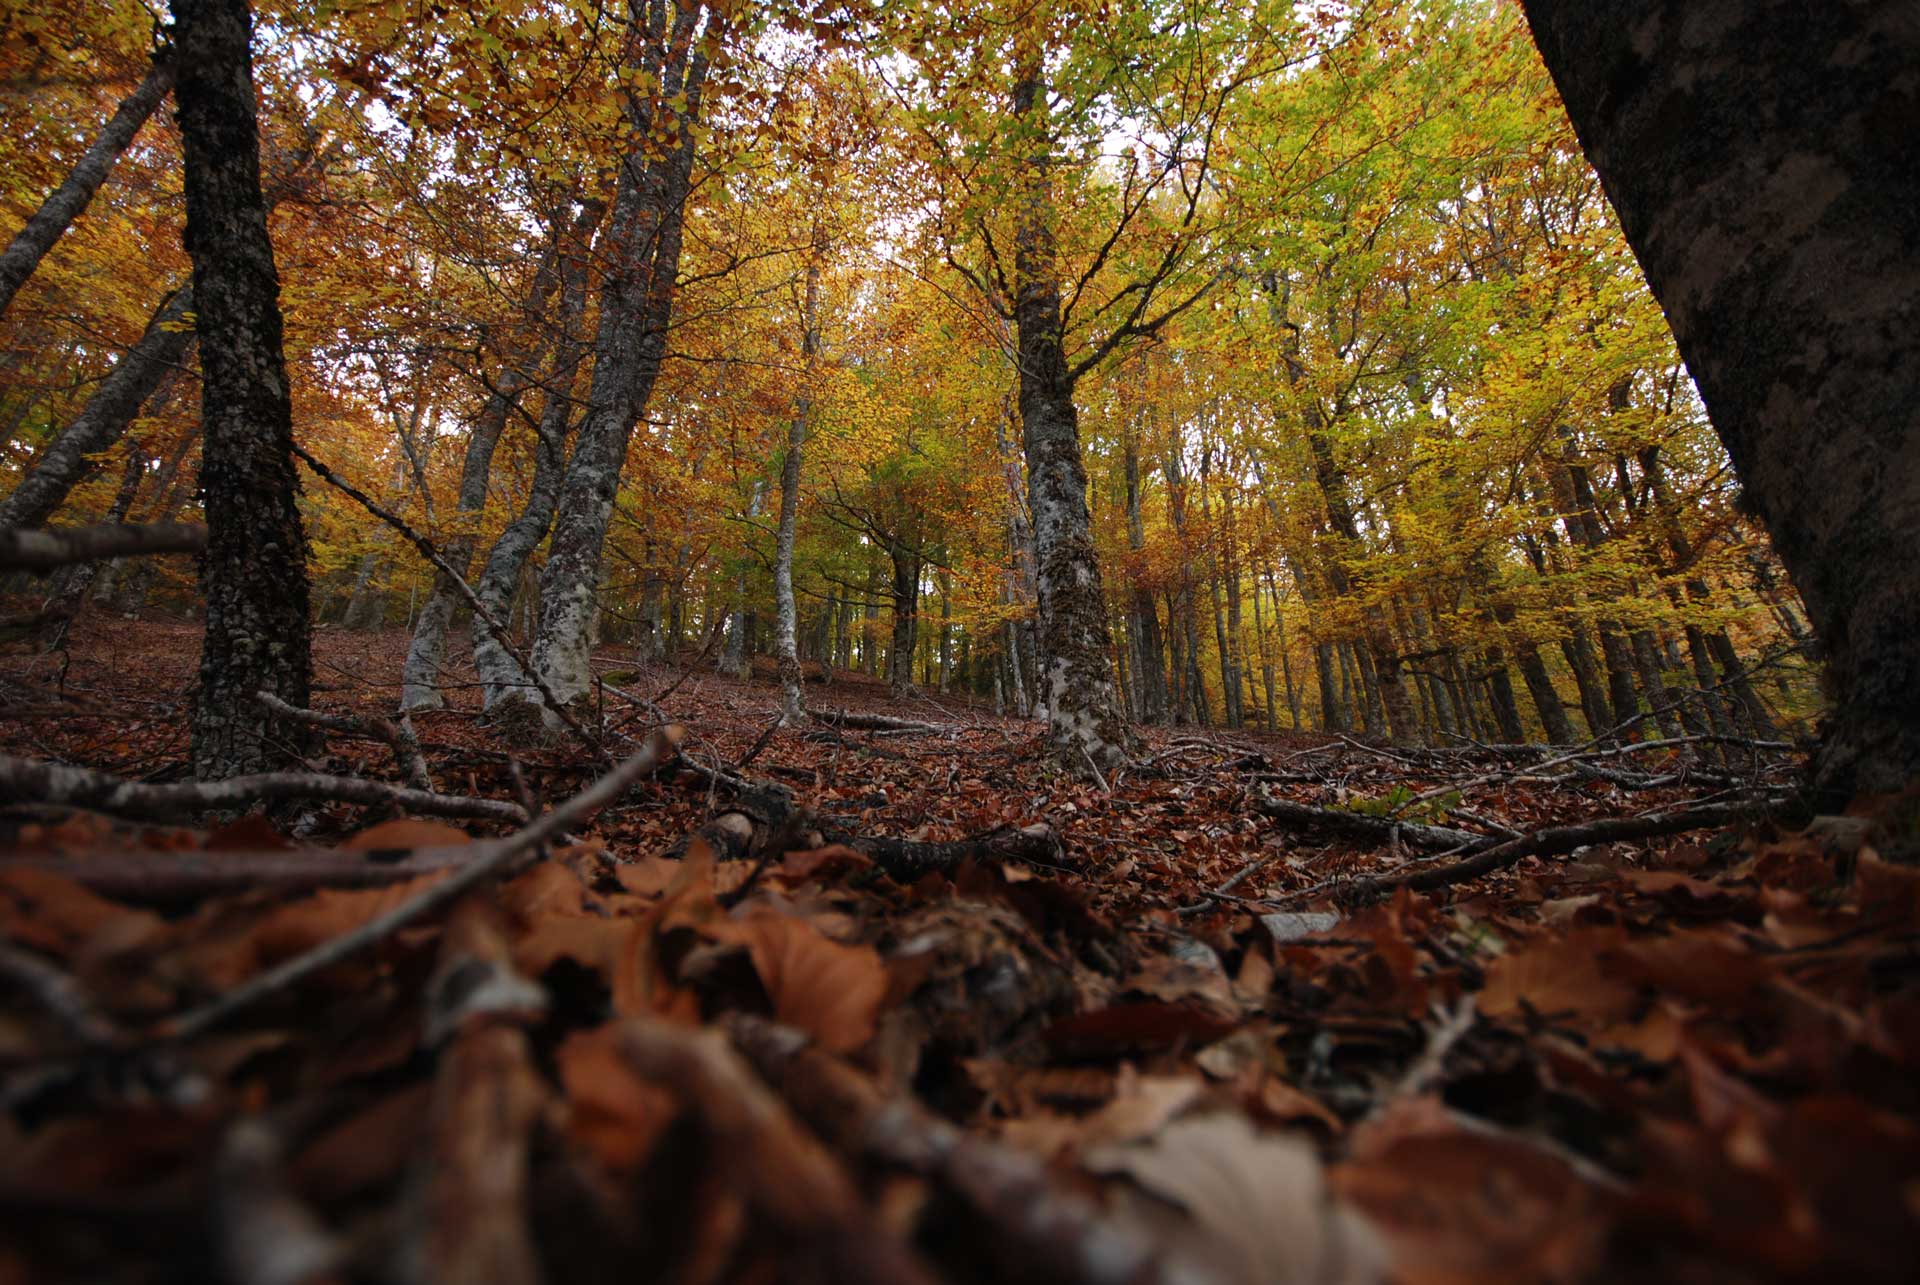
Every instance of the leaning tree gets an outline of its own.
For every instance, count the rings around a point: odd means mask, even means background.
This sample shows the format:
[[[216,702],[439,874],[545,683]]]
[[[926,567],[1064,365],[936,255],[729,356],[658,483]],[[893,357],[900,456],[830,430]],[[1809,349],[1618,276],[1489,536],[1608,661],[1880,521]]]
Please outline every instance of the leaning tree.
[[[1835,707],[1814,767],[1816,789],[1830,800],[1858,790],[1896,790],[1920,774],[1920,345],[1920,8],[1905,0],[1523,0],[1540,50],[1740,476],[1747,506],[1765,523],[1810,612],[1825,654]]]

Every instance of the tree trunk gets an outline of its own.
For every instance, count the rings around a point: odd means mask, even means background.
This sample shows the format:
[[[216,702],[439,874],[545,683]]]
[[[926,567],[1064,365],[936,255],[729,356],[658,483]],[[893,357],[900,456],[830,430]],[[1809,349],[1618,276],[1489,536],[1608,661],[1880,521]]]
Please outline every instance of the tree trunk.
[[[556,213],[549,243],[533,277],[527,298],[504,346],[502,367],[469,432],[455,508],[455,531],[439,546],[443,560],[463,578],[469,573],[476,540],[475,530],[487,503],[492,462],[506,424],[535,380],[549,344],[550,320],[546,314],[559,285],[564,243],[571,233]],[[455,613],[466,600],[454,580],[436,569],[432,591],[417,620],[403,667],[402,710],[441,708],[445,702],[439,690],[439,675],[444,661],[446,637]]]
[[[308,706],[311,665],[307,546],[296,501],[290,394],[282,347],[279,287],[259,179],[259,152],[250,48],[250,20],[245,0],[173,0],[179,75],[176,97],[184,154],[187,245],[193,261],[193,288],[201,344],[204,447],[200,474],[210,540],[200,568],[206,620],[191,746],[196,777],[206,780],[273,769],[295,759],[307,738],[306,728],[263,715],[254,694],[263,690],[301,708]]]
[[[1168,709],[1165,648],[1152,592],[1143,581],[1144,568],[1138,564],[1146,546],[1144,526],[1138,438],[1130,425],[1123,441],[1129,550],[1136,556],[1129,570],[1130,607],[1129,640],[1134,659],[1135,714],[1144,721],[1156,723],[1166,720]]]
[[[1064,360],[1062,307],[1056,253],[1049,134],[1041,57],[1029,49],[1016,73],[1011,106],[1027,147],[1016,211],[1015,304],[1019,364],[1019,406],[1028,470],[1029,503],[1034,530],[1043,673],[1038,694],[1048,709],[1049,737],[1054,758],[1063,769],[1079,774],[1089,765],[1110,770],[1126,762],[1132,738],[1113,677],[1106,612],[1087,499],[1073,384]]]
[[[706,55],[693,49],[703,6],[691,4],[676,9],[671,28],[651,31],[632,41],[639,79],[624,101],[635,149],[621,163],[607,239],[609,266],[600,291],[599,323],[588,403],[559,498],[550,553],[541,581],[540,626],[532,657],[546,683],[562,701],[577,699],[591,690],[588,630],[605,537],[633,429],[645,409],[664,358],[692,173],[700,99],[707,68]],[[648,137],[658,132],[673,144],[650,155]],[[648,83],[658,88],[654,97],[642,97]]]
[[[45,201],[0,255],[0,315],[4,315],[19,290],[60,237],[87,208],[123,152],[173,86],[174,71],[172,58],[165,51],[156,56],[142,83],[121,104],[66,179]]]
[[[1812,5],[1773,0],[1625,0],[1607,7],[1565,0],[1524,0],[1537,42],[1741,478],[1747,503],[1764,521],[1807,606],[1826,653],[1836,703],[1813,776],[1823,796],[1902,788],[1920,768],[1920,506],[1920,421],[1920,331],[1912,312],[1920,287],[1920,166],[1912,158],[1912,68],[1920,62],[1920,26],[1901,0]]]
[[[913,686],[912,662],[917,639],[918,605],[920,564],[916,553],[903,542],[897,541],[888,547],[892,569],[890,592],[892,604],[892,633],[888,656],[888,679],[892,695],[897,699],[907,694]]]
[[[54,437],[13,492],[0,505],[0,527],[40,528],[52,517],[74,487],[92,472],[95,458],[117,442],[167,376],[179,369],[196,335],[185,319],[195,306],[191,286],[175,290],[159,307],[140,339],[107,374],[71,422]]]
[[[826,248],[821,227],[816,223],[806,267],[802,303],[802,360],[805,384],[795,402],[789,425],[786,454],[782,466],[774,581],[777,618],[776,656],[782,691],[782,715],[791,723],[804,718],[803,678],[797,651],[797,607],[792,579],[803,452],[811,407],[811,383],[820,346],[819,306],[822,261]]]
[[[533,552],[550,529],[565,473],[575,383],[586,349],[579,331],[584,318],[590,245],[604,211],[601,201],[586,201],[574,223],[561,268],[558,336],[546,377],[545,398],[536,430],[534,473],[524,505],[493,544],[474,587],[476,596],[488,613],[503,623],[509,619],[514,591]],[[486,710],[493,710],[504,701],[527,698],[533,682],[476,614],[472,626],[473,656]]]

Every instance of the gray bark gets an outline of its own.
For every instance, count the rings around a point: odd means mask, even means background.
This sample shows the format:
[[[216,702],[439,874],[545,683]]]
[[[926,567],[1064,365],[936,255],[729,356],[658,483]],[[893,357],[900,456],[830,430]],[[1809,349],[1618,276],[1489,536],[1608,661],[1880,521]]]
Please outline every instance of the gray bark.
[[[797,397],[789,426],[786,454],[782,466],[774,579],[777,621],[776,654],[782,691],[782,711],[785,718],[795,723],[805,715],[802,676],[797,650],[797,610],[793,582],[793,564],[803,454],[811,405],[810,385]],[[819,304],[821,271],[825,248],[820,229],[816,226],[805,272],[802,303],[802,357],[806,379],[811,379],[820,347]]]
[[[636,147],[621,163],[606,241],[609,266],[599,294],[599,325],[587,404],[558,502],[550,553],[541,579],[540,624],[531,659],[560,700],[575,700],[591,690],[588,631],[607,527],[633,430],[645,409],[664,358],[695,150],[695,133],[707,61],[694,47],[702,5],[680,6],[669,25],[662,6],[650,5],[644,14],[631,5],[637,28],[632,57],[660,90],[652,98],[630,93],[624,108]],[[649,137],[657,133],[668,139],[649,154]]]
[[[1602,6],[1565,0],[1525,0],[1537,42],[1744,485],[1747,505],[1762,518],[1803,597],[1826,654],[1836,702],[1814,776],[1826,796],[1902,788],[1920,769],[1920,506],[1920,416],[1920,165],[1913,154],[1914,67],[1920,64],[1920,14],[1903,0],[1808,5],[1780,0],[1630,0]]]
[[[545,379],[545,399],[536,429],[535,468],[526,502],[492,545],[474,589],[489,614],[502,621],[509,619],[515,589],[533,552],[549,531],[565,475],[574,386],[586,349],[580,331],[585,311],[589,247],[604,211],[600,202],[588,201],[576,219],[561,270],[559,332]],[[483,692],[483,707],[489,711],[509,699],[527,699],[533,682],[503,645],[476,615],[472,630],[473,659]]]
[[[84,212],[134,137],[173,86],[173,60],[164,52],[156,57],[141,84],[122,102],[63,183],[50,195],[0,255],[0,315],[4,315],[22,285],[30,278],[43,258],[69,227]]]

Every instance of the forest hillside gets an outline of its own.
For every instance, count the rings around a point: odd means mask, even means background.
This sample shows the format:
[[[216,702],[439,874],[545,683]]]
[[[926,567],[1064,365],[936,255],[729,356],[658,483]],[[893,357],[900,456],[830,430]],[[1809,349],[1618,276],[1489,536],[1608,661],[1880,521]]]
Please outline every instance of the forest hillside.
[[[1142,1282],[1910,1279],[1920,1190],[1920,814],[1913,379],[1902,51],[1919,52],[1889,3],[1787,17],[1769,0],[1711,0],[1686,20],[1647,0],[1609,26],[1558,0],[1350,0],[1220,7],[1141,0],[868,4],[543,0],[36,0],[0,14],[0,721],[0,1280],[532,1282],[547,1279]],[[1856,73],[1806,80],[1820,50]]]

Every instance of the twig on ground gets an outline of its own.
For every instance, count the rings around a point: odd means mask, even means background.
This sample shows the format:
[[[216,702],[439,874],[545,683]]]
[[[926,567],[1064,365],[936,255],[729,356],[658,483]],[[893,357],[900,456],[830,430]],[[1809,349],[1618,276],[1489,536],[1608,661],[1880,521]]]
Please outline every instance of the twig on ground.
[[[1418,871],[1350,880],[1343,887],[1353,896],[1372,896],[1405,886],[1416,891],[1425,891],[1473,879],[1512,865],[1526,857],[1558,855],[1597,843],[1633,841],[1717,826],[1754,817],[1760,810],[1752,800],[1686,808],[1678,812],[1623,818],[1602,818],[1567,826],[1551,828],[1489,846],[1460,861],[1439,867],[1425,862]]]
[[[1396,829],[1406,845],[1431,851],[1491,844],[1499,840],[1495,837],[1449,827],[1392,820],[1342,809],[1322,808],[1264,795],[1255,796],[1253,807],[1261,814],[1292,825],[1322,828],[1336,834],[1382,843],[1390,842]]]
[[[210,782],[147,784],[75,766],[0,755],[0,785],[14,798],[50,804],[69,805],[139,820],[227,808],[243,808],[267,800],[314,799],[374,806],[394,806],[423,815],[524,823],[527,814],[516,804],[499,800],[440,794],[363,779],[314,773],[266,773]]]
[[[405,729],[384,718],[327,713],[295,706],[268,692],[255,692],[255,699],[272,712],[291,721],[381,742],[389,747],[400,770],[407,775],[412,787],[433,793],[434,787],[423,755],[409,725]]]
[[[0,940],[0,982],[27,995],[73,1040],[87,1050],[111,1049],[124,1043],[125,1036],[119,1025],[101,1011],[73,977],[40,956]]]
[[[684,733],[676,726],[652,732],[645,747],[567,801],[514,834],[476,844],[473,859],[443,879],[363,925],[253,977],[205,1005],[161,1023],[158,1034],[183,1041],[208,1030],[241,1011],[380,942],[405,925],[457,901],[460,897],[506,871],[520,856],[552,840],[623,795],[630,786],[671,760]]]

